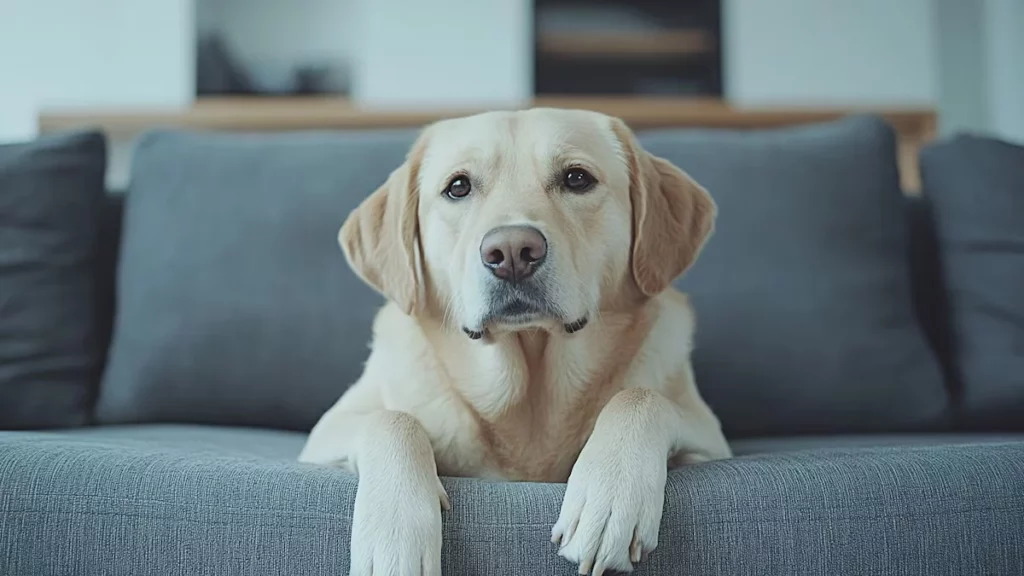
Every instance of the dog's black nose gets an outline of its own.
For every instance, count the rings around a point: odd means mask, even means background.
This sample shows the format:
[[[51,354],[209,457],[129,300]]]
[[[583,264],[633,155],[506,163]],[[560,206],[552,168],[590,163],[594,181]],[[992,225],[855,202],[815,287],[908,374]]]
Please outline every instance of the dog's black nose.
[[[481,261],[497,278],[514,283],[530,277],[543,262],[547,253],[547,242],[542,233],[534,227],[518,225],[497,227],[488,232],[483,238],[480,248]]]

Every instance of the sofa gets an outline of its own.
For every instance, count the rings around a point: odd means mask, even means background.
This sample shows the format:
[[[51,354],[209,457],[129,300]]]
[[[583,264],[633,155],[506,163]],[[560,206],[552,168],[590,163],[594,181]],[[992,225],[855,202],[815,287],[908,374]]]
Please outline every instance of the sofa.
[[[156,129],[137,140],[126,189],[104,190],[107,143],[102,133],[86,129],[0,146],[0,575],[347,574],[355,477],[344,470],[297,463],[307,430],[360,373],[380,297],[347,269],[335,233],[350,210],[400,164],[417,131],[400,129],[245,134]],[[736,457],[670,471],[658,548],[634,570],[637,575],[905,575],[1024,574],[1024,147],[967,133],[933,142],[921,152],[922,192],[906,193],[899,188],[894,131],[880,117],[853,115],[818,124],[749,131],[667,128],[638,132],[641,145],[683,168],[710,191],[720,208],[716,231],[696,265],[676,282],[691,298],[698,318],[694,364],[699,389],[720,418]],[[442,478],[453,506],[444,516],[444,574],[567,575],[577,573],[549,541],[565,485]]]

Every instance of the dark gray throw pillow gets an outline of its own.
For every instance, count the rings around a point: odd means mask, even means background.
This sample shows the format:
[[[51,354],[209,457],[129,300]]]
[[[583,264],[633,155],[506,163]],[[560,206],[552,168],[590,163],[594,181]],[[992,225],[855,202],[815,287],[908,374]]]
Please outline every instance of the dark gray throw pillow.
[[[694,366],[699,387],[731,435],[892,431],[932,426],[942,418],[947,402],[943,374],[915,318],[907,257],[907,227],[896,165],[895,135],[890,127],[876,117],[858,116],[828,123],[763,131],[657,130],[639,135],[646,149],[677,164],[708,189],[720,208],[715,232],[696,264],[676,285],[690,294],[698,317]]]
[[[160,131],[142,137],[135,152],[130,186],[127,190],[118,284],[119,298],[110,358],[96,414],[103,423],[162,421],[264,426],[307,430],[358,376],[369,352],[372,319],[383,300],[351,271],[337,243],[337,233],[347,215],[401,164],[416,135],[413,131],[259,134],[195,133]]]
[[[106,165],[106,141],[100,132],[87,131],[45,136],[31,142],[0,145],[0,429],[67,427],[84,424],[89,418],[104,354],[99,345],[96,284],[97,247]]]
[[[929,145],[921,153],[923,192],[930,201],[939,243],[943,275],[948,291],[953,357],[960,397],[959,415],[963,424],[971,427],[1024,429],[1024,147],[990,138],[970,135],[959,135],[948,140]]]

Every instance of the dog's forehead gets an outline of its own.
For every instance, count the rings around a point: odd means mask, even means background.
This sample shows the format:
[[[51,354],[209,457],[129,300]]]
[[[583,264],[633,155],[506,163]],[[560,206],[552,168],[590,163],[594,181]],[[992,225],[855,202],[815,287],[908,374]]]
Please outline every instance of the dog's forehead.
[[[433,164],[449,166],[468,161],[490,161],[513,154],[527,154],[539,159],[578,154],[589,156],[594,162],[611,162],[620,154],[620,145],[611,126],[610,118],[602,114],[587,111],[536,108],[522,111],[498,111],[442,121],[431,127],[426,152],[426,159]]]

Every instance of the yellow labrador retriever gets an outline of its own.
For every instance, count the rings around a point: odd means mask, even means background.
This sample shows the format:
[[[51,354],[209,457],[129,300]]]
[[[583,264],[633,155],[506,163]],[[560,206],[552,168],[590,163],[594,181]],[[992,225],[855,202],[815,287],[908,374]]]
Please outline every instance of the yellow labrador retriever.
[[[568,482],[560,515],[551,532],[561,556],[579,564],[580,574],[629,569],[657,545],[668,467],[731,456],[718,420],[697,391],[689,358],[695,320],[686,298],[669,285],[694,262],[713,229],[716,207],[708,193],[677,167],[644,151],[623,121],[591,111],[540,109],[490,113],[438,122],[425,129],[401,166],[351,214],[340,230],[339,242],[353,270],[389,300],[375,319],[372,349],[362,376],[313,427],[300,461],[345,466],[359,475],[351,539],[351,574],[441,574],[441,509],[450,507],[438,474],[524,481]]]

